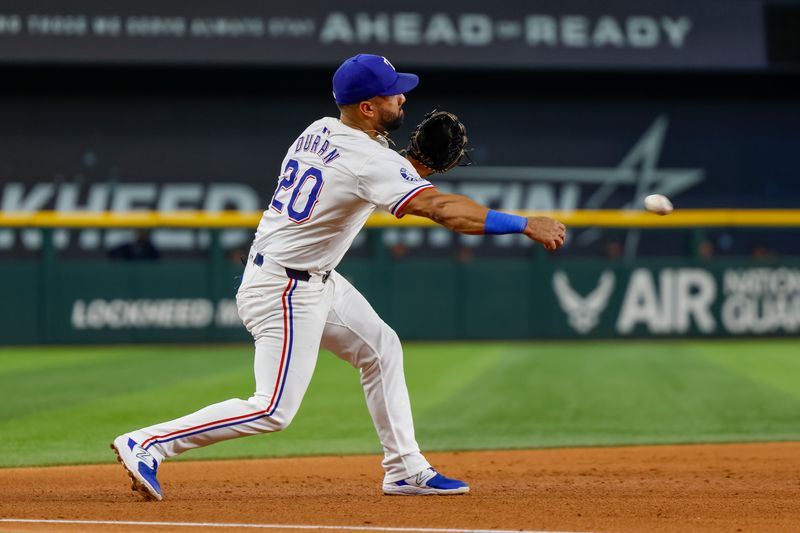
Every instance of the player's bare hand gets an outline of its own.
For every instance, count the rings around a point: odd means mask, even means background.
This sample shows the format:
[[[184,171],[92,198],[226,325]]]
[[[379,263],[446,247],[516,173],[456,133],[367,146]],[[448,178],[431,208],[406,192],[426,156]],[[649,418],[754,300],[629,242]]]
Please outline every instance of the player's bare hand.
[[[547,249],[552,251],[558,249],[564,244],[566,233],[566,227],[560,222],[554,219],[547,217],[537,216],[539,217],[528,217],[528,223],[523,233],[529,238],[540,243]]]

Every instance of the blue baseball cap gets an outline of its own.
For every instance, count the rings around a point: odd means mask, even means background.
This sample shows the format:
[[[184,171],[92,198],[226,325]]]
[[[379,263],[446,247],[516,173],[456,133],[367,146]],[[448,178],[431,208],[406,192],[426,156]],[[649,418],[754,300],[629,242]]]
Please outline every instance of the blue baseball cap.
[[[418,76],[414,74],[396,72],[392,64],[383,56],[368,54],[359,54],[344,61],[333,76],[333,93],[336,103],[342,105],[354,104],[371,98],[375,96],[387,96],[405,93],[415,88],[419,81]]]

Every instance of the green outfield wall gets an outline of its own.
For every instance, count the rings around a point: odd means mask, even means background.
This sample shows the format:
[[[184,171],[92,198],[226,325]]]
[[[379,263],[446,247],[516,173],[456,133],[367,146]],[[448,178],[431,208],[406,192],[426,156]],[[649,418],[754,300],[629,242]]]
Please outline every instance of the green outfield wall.
[[[473,258],[469,260],[391,257],[386,249],[376,248],[379,252],[367,258],[347,258],[339,269],[369,300],[379,313],[405,339],[528,339],[611,338],[662,336],[724,337],[729,336],[783,336],[800,334],[800,259],[757,262],[749,259],[702,261],[698,259],[648,259],[627,263],[621,260],[561,258],[540,252],[521,258]],[[207,342],[242,341],[249,339],[236,314],[234,295],[241,264],[228,261],[220,251],[203,258],[132,262],[57,258],[52,250],[45,249],[41,257],[0,261],[0,336],[3,344],[68,343]]]

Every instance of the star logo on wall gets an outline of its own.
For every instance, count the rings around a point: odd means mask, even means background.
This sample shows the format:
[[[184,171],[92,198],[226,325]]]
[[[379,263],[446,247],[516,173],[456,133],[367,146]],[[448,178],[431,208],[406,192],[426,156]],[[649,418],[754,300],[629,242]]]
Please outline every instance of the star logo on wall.
[[[596,209],[609,208],[608,199],[621,188],[632,188],[630,199],[613,208],[632,209],[641,208],[644,197],[655,192],[673,197],[703,181],[705,176],[703,168],[662,168],[658,166],[669,123],[668,115],[662,114],[655,119],[616,167],[550,167],[528,166],[489,166],[461,167],[451,172],[450,177],[457,181],[484,181],[488,179],[525,182],[562,183],[592,186],[598,186],[580,206],[584,209]],[[600,228],[591,228],[582,232],[576,241],[579,246],[588,245],[603,234]],[[634,254],[638,239],[638,230],[630,230],[626,243],[626,254]]]

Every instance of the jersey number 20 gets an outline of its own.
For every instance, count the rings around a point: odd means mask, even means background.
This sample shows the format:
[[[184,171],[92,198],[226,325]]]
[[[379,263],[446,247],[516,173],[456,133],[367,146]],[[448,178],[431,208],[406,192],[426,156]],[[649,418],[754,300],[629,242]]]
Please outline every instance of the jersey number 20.
[[[288,216],[292,221],[299,224],[308,220],[316,204],[323,185],[322,170],[310,166],[298,179],[299,164],[296,160],[290,159],[287,164],[269,206],[276,212],[283,213],[286,197],[290,195],[286,208]],[[313,179],[313,185],[306,183]]]

